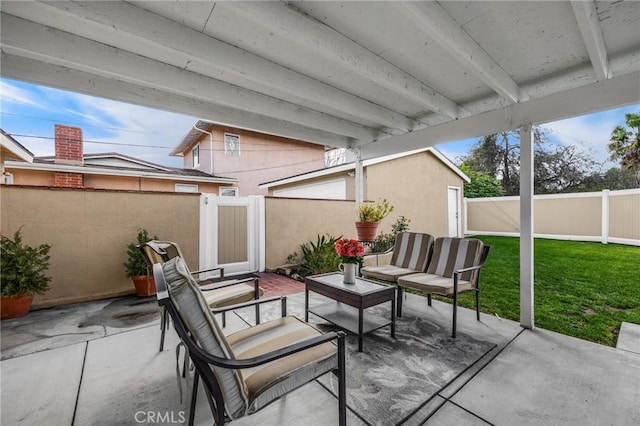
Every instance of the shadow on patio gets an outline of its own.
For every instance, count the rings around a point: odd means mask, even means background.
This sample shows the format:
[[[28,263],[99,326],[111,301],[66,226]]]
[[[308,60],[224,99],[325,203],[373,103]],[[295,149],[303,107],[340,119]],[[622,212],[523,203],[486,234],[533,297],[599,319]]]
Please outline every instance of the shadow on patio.
[[[640,354],[603,346],[542,330],[524,330],[517,323],[483,314],[479,323],[473,311],[459,308],[458,339],[450,339],[451,305],[434,301],[434,307],[428,308],[424,298],[409,293],[405,302],[405,315],[398,319],[395,342],[386,327],[364,337],[364,353],[357,353],[355,338],[348,339],[348,364],[349,424],[416,424],[443,425],[482,424],[594,424],[638,425],[640,418],[637,403],[640,397]],[[179,424],[188,417],[189,383],[182,383],[183,398],[181,403],[176,377],[176,334],[170,331],[164,352],[158,352],[159,334],[159,311],[154,298],[125,297],[33,312],[25,318],[2,322],[2,424]],[[333,377],[327,375],[277,401],[256,414],[232,422],[238,425],[337,425],[337,401],[332,392]],[[230,316],[225,332],[235,332],[254,320],[250,308]],[[200,390],[195,424],[211,424],[212,419],[204,392]],[[289,314],[304,317],[303,294],[298,293],[288,296]],[[275,315],[279,306],[263,310],[263,319]],[[320,318],[311,316],[310,323],[321,324]],[[269,277],[267,273],[261,278],[268,287]]]

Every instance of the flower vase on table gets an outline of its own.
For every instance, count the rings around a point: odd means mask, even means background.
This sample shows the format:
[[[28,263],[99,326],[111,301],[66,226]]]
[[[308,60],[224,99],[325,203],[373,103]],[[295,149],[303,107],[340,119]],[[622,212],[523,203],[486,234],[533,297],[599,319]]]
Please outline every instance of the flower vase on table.
[[[356,273],[358,264],[352,263],[339,263],[339,269],[343,274],[343,282],[346,284],[355,284]]]
[[[357,269],[361,261],[364,254],[364,245],[354,239],[339,239],[335,244],[335,249],[341,261],[339,268],[343,275],[343,282],[346,284],[355,284],[356,275]]]

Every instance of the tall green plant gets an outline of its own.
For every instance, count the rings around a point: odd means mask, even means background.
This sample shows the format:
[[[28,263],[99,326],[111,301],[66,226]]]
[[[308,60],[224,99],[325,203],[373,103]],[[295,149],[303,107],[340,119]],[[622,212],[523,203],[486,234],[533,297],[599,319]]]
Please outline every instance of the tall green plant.
[[[127,245],[127,251],[128,259],[124,264],[127,276],[127,277],[148,275],[148,270],[147,265],[138,246],[152,240],[157,240],[158,236],[151,238],[145,229],[139,229],[135,243],[131,243]]]
[[[340,237],[336,237],[326,234],[324,235],[318,235],[315,244],[313,241],[300,245],[302,253],[302,261],[298,268],[298,274],[302,276],[306,276],[337,271],[340,260],[335,250],[335,243]],[[291,255],[289,260],[296,260],[298,255]]]
[[[37,247],[32,247],[23,243],[21,232],[22,227],[14,233],[13,239],[4,236],[0,236],[0,267],[1,295],[10,297],[25,294],[29,295],[42,294],[49,290],[51,278],[43,274],[48,268],[50,259],[49,252],[52,247],[48,244],[42,244]]]

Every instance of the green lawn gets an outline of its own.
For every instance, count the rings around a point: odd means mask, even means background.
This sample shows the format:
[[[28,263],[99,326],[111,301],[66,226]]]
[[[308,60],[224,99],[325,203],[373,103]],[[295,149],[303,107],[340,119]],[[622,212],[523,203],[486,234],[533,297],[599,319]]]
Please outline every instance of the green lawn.
[[[535,323],[537,327],[614,347],[622,321],[640,324],[640,247],[612,244],[535,239]],[[487,236],[475,236],[491,246],[491,252],[481,274],[481,310],[486,313],[495,314],[503,318],[519,321],[519,238]],[[475,304],[473,293],[465,293],[459,299],[460,306],[473,308]]]

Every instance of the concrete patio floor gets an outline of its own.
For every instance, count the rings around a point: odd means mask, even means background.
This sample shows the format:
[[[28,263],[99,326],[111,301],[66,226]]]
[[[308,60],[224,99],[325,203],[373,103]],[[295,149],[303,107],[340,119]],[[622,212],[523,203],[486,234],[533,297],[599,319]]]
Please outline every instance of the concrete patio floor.
[[[185,404],[181,404],[176,377],[175,331],[169,331],[164,352],[158,352],[159,334],[159,317],[156,300],[129,297],[32,312],[25,318],[2,322],[2,352],[1,373],[2,425],[100,425],[179,424],[187,417],[188,389],[183,386]],[[525,330],[514,322],[483,314],[478,323],[472,310],[459,309],[459,330],[477,339],[494,343],[496,347],[471,368],[441,390],[403,424],[455,425],[640,425],[640,352],[607,347],[543,330]],[[337,425],[337,400],[317,382],[312,382],[253,415],[234,421],[235,425]],[[449,329],[451,318],[451,305],[435,301],[432,308],[427,307],[424,298],[409,293],[404,309],[428,315]],[[196,413],[196,425],[212,424],[209,408],[201,390]],[[238,315],[229,315],[226,333],[248,326]],[[348,425],[365,424],[350,411]]]

